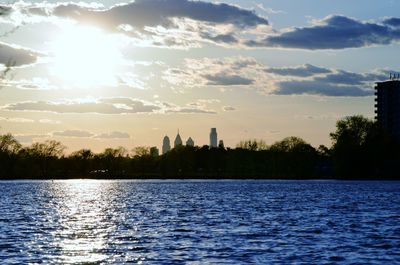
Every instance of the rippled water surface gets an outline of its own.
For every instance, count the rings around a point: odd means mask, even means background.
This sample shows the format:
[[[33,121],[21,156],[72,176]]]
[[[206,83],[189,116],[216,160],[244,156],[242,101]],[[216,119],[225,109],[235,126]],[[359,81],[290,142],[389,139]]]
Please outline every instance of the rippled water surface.
[[[194,263],[233,264],[249,263],[268,264],[286,264],[290,263],[305,264],[400,264],[400,182],[346,182],[324,181],[115,181],[76,180],[72,181],[0,181],[0,264],[26,264],[33,263],[82,264],[123,263],[164,264]]]

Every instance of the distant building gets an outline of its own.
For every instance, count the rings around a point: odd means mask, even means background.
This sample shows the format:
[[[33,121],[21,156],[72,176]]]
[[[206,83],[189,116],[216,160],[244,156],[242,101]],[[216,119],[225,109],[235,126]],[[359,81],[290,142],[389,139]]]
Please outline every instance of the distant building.
[[[376,101],[375,107],[376,119],[380,127],[383,129],[397,141],[400,142],[400,80],[395,78],[391,77],[390,81],[376,83],[375,89]]]
[[[151,147],[150,150],[150,154],[152,157],[156,157],[159,156],[159,149],[156,147]]]
[[[170,140],[168,136],[165,136],[163,140],[162,153],[163,154],[164,154],[170,151],[171,149]]]
[[[211,128],[210,137],[210,147],[217,147],[217,133],[216,128]]]
[[[220,148],[225,148],[224,145],[224,144],[223,140],[220,140],[218,146]]]
[[[192,138],[190,136],[186,142],[186,146],[194,146],[194,142]]]
[[[179,147],[177,146],[182,146],[182,140],[179,133],[179,129],[178,132],[178,133],[175,139],[174,144],[174,148]]]

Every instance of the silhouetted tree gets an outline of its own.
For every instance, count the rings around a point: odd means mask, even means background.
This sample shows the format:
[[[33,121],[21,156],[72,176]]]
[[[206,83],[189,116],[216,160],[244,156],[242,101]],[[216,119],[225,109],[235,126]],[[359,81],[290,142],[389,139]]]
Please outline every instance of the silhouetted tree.
[[[16,140],[12,134],[8,133],[9,134],[1,135],[0,136],[0,152],[2,153],[6,153],[11,154],[9,153],[15,154],[19,153],[18,152],[21,148],[22,147],[20,143]]]
[[[331,149],[330,149],[324,145],[319,145],[319,147],[317,149],[318,154],[323,157],[330,157],[331,155]]]
[[[20,143],[10,134],[6,134],[4,135],[0,135],[0,159],[1,163],[0,172],[0,177],[6,177],[8,178],[13,176],[14,174],[14,169],[16,162],[18,158],[18,153],[21,149],[22,147]]]
[[[239,142],[236,147],[253,151],[257,151],[264,150],[268,149],[268,147],[264,140],[260,139],[247,139],[249,140],[244,140]]]
[[[302,139],[297,137],[287,137],[282,140],[277,142],[272,145],[269,150],[273,153],[273,157],[274,169],[280,174],[280,177],[299,178],[312,178],[314,177],[318,154],[316,150],[309,144]]]
[[[28,163],[31,164],[30,161],[35,163],[39,166],[40,172],[41,177],[48,177],[49,170],[52,162],[54,162],[63,155],[63,151],[64,151],[66,147],[57,141],[52,140],[48,140],[42,143],[34,143],[29,147],[21,149],[22,156],[26,158]]]
[[[101,153],[95,156],[95,160],[97,165],[97,172],[102,171],[109,177],[120,177],[124,175],[126,171],[125,168],[127,168],[129,163],[129,159],[128,152],[124,147],[119,147],[117,148],[106,148],[103,153]]]
[[[150,155],[150,147],[144,146],[138,146],[132,149],[132,153],[134,157],[139,157],[143,156]]]
[[[342,178],[371,178],[383,174],[384,164],[395,156],[393,149],[395,145],[390,139],[379,127],[377,123],[370,119],[364,117],[359,115],[344,118],[338,121],[336,125],[336,131],[330,134],[333,144],[332,149],[335,166],[338,176]]]
[[[88,175],[89,174],[93,158],[94,158],[94,153],[89,149],[82,149],[72,153],[69,157],[70,158],[68,159],[72,161],[72,169],[77,172],[83,177]]]
[[[146,178],[150,177],[165,178],[307,178],[315,178],[334,177],[332,167],[336,169],[337,176],[343,178],[376,178],[380,176],[398,178],[397,171],[400,160],[399,148],[373,121],[361,116],[351,116],[338,121],[336,131],[331,134],[333,145],[331,149],[322,145],[316,149],[301,138],[295,137],[288,137],[273,144],[268,148],[263,141],[255,140],[242,141],[237,149],[223,148],[210,148],[206,145],[201,147],[180,146],[161,156],[151,155],[150,148],[141,146],[134,148],[130,157],[125,147],[106,148],[102,153],[94,154],[90,149],[81,149],[66,157],[62,154],[65,148],[60,142],[52,141],[47,141],[43,143],[35,143],[25,148],[10,134],[0,135],[0,177],[5,178],[18,177],[27,178],[39,177],[43,178],[54,177],[68,178],[73,177],[122,178],[129,177]]]

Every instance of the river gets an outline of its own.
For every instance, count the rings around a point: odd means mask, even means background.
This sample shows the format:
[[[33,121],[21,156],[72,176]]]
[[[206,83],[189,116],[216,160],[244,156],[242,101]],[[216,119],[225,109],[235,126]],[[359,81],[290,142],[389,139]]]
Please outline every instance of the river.
[[[291,264],[400,264],[400,182],[288,181],[239,180],[235,181],[219,180],[212,181],[186,180],[139,180],[62,180],[56,181],[0,181],[0,264],[30,264],[34,263],[55,264],[120,264],[126,263],[149,264]]]

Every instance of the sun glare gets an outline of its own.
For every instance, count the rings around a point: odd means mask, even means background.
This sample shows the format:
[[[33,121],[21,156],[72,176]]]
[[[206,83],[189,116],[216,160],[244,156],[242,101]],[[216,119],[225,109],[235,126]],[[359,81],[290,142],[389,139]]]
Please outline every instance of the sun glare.
[[[121,55],[118,48],[117,42],[110,36],[97,29],[93,28],[81,27],[76,26],[74,27],[65,29],[60,37],[51,44],[54,55],[54,63],[51,69],[51,73],[55,76],[60,79],[64,86],[81,87],[85,88],[103,86],[113,86],[117,85],[116,71],[121,59]]]

